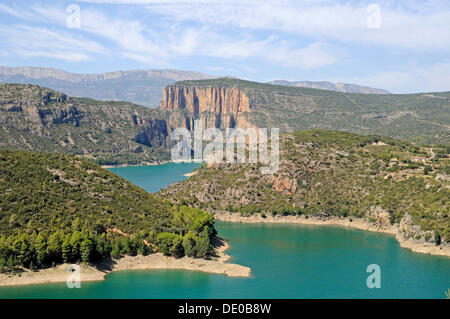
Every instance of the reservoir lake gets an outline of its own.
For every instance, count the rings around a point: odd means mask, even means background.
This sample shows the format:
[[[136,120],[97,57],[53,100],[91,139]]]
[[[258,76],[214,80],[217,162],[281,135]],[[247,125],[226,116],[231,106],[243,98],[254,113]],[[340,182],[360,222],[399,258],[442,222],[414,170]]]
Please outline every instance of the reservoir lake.
[[[226,252],[233,257],[228,261],[251,267],[252,275],[248,278],[231,278],[226,276],[186,270],[141,270],[119,271],[108,274],[105,281],[91,282],[81,282],[81,289],[68,289],[64,283],[11,287],[0,287],[0,298],[445,298],[445,292],[450,286],[450,258],[416,253],[400,247],[394,236],[336,226],[319,226],[292,224],[253,224],[216,222],[219,236],[229,241],[230,249]],[[200,165],[195,163],[169,163],[164,165],[109,168],[111,172],[117,174],[150,192],[156,192],[174,182],[186,179],[185,175]],[[368,289],[366,281],[369,274],[366,270],[369,264],[379,264],[381,272],[381,288]]]

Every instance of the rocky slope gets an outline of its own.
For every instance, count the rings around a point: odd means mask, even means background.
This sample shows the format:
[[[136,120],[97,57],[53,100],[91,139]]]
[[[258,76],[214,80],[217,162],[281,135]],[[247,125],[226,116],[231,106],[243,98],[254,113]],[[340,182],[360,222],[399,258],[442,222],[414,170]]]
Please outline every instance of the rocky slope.
[[[277,127],[286,132],[308,129],[334,129],[363,134],[377,134],[419,142],[450,142],[450,93],[431,93],[402,95],[390,94],[366,94],[346,93],[306,88],[265,84],[228,78],[220,79],[178,82],[165,88],[160,109],[177,113],[176,120],[172,119],[173,124],[186,126],[195,119],[203,119],[207,127]]]
[[[203,121],[204,128],[215,127],[219,128],[244,127],[248,126],[242,114],[250,111],[249,99],[245,92],[235,87],[194,87],[179,85],[172,85],[164,87],[163,98],[160,104],[160,109],[169,110],[172,114],[170,122],[175,126],[178,124],[184,127],[183,122],[186,122],[188,128],[192,128],[193,121],[199,119]],[[184,120],[180,121],[178,118],[180,113],[184,114]]]
[[[80,155],[93,159],[102,164],[131,164],[169,159],[168,147],[170,130],[163,116],[156,110],[123,102],[104,102],[70,97],[62,93],[38,86],[14,84],[0,84],[0,148],[58,152]]]
[[[302,87],[320,89],[336,91],[341,92],[353,93],[376,94],[391,94],[388,91],[381,89],[374,88],[362,86],[354,84],[337,82],[339,83],[334,83],[327,81],[294,81],[277,80],[269,82],[269,84],[289,86]]]
[[[215,77],[205,74],[192,71],[168,70],[138,70],[120,71],[97,74],[78,74],[52,68],[28,67],[20,67],[12,68],[0,66],[0,82],[7,83],[18,83],[39,85],[63,92],[68,95],[76,97],[84,97],[102,100],[106,100],[125,101],[152,107],[156,107],[159,103],[161,99],[164,86],[182,80],[189,80],[210,79]]]
[[[280,168],[274,175],[262,175],[257,164],[223,164],[205,165],[186,181],[174,184],[161,191],[162,195],[174,202],[184,203],[216,213],[231,213],[240,216],[297,216],[325,220],[332,218],[362,219],[376,228],[388,228],[394,224],[402,238],[425,243],[450,242],[450,223],[448,202],[450,187],[450,182],[438,177],[450,175],[449,146],[431,149],[416,148],[406,142],[375,136],[363,136],[340,132],[314,130],[282,135],[280,142]],[[428,158],[425,163],[410,162],[411,156],[422,156]],[[432,161],[433,154],[441,154]]]
[[[404,95],[349,94],[323,90],[270,85],[228,78],[224,79],[193,81],[180,81],[163,89],[163,98],[158,109],[151,109],[124,102],[97,101],[83,98],[73,98],[63,93],[37,86],[17,84],[0,84],[0,148],[58,152],[85,156],[105,165],[146,163],[169,160],[172,143],[170,136],[173,129],[183,127],[192,130],[196,119],[202,119],[204,128],[253,127],[278,127],[283,132],[315,128],[332,129],[368,134],[374,133],[386,136],[406,138],[414,142],[432,142],[450,143],[450,93],[435,93]]]

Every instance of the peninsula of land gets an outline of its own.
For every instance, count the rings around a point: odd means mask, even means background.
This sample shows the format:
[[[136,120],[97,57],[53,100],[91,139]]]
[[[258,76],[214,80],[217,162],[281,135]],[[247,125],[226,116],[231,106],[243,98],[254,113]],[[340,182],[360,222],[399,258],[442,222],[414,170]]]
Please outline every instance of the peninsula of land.
[[[197,271],[216,274],[222,274],[231,277],[249,277],[252,270],[248,267],[226,262],[231,257],[224,252],[229,248],[229,244],[223,239],[215,238],[215,256],[209,259],[188,257],[176,258],[158,253],[151,254],[147,256],[140,255],[134,256],[126,256],[116,260],[110,259],[97,263],[80,263],[80,277],[81,283],[89,281],[100,281],[105,279],[106,275],[114,271],[131,270],[174,269]],[[66,263],[55,267],[33,271],[26,269],[15,274],[7,273],[0,273],[0,286],[12,286],[66,282],[70,275],[67,271],[70,265]]]

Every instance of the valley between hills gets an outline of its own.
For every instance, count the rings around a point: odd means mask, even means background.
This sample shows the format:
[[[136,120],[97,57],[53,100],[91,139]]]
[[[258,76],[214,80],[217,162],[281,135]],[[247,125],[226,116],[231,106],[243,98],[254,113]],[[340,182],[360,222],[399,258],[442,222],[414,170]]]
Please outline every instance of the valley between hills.
[[[43,87],[25,84],[0,84],[0,268],[6,284],[21,282],[15,274],[48,271],[76,261],[97,265],[104,275],[115,267],[102,264],[105,260],[118,262],[117,269],[129,269],[120,264],[123,258],[169,258],[173,265],[161,260],[161,267],[193,269],[199,260],[218,258],[211,272],[248,276],[250,271],[247,267],[225,263],[214,243],[216,239],[215,220],[258,222],[288,222],[312,224],[336,224],[395,234],[402,246],[420,252],[450,256],[449,190],[450,116],[450,92],[400,95],[348,93],[259,83],[227,78],[179,82],[165,86],[158,110],[125,102],[111,102],[72,97]],[[279,127],[282,133],[280,143],[280,168],[275,175],[260,175],[258,164],[205,164],[185,181],[174,184],[153,195],[104,169],[100,165],[132,165],[161,163],[170,160],[170,134],[174,128],[183,127],[192,130],[194,121],[200,119],[208,127]],[[99,280],[96,272],[92,280]]]
[[[193,129],[195,120],[201,120],[205,128],[251,127],[266,128],[277,127],[284,133],[310,129],[337,130],[366,135],[372,134],[405,140],[420,144],[450,144],[450,93],[396,94],[369,94],[340,92],[317,89],[275,85],[225,78],[206,80],[177,82],[164,87],[159,108],[153,109],[126,102],[112,102],[70,97],[63,93],[38,86],[23,84],[0,84],[0,148],[56,152],[86,157],[102,165],[133,165],[164,162],[170,159],[170,150],[173,144],[169,134],[176,128]]]

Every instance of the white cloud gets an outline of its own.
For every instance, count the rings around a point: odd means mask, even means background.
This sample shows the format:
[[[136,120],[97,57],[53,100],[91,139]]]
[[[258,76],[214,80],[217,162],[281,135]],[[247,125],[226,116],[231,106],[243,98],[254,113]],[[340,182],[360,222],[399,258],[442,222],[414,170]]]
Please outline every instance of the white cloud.
[[[206,41],[202,44],[199,53],[227,59],[238,59],[259,58],[277,64],[285,66],[298,67],[305,69],[315,68],[325,66],[334,63],[337,59],[337,57],[329,53],[325,45],[317,42],[309,45],[303,48],[298,48],[293,46],[287,42],[280,41],[276,38],[272,36],[263,40],[253,40],[250,38],[239,40],[220,38],[220,35],[214,34],[208,36],[217,41]]]
[[[402,48],[450,50],[450,7],[441,1],[430,1],[425,5],[421,3],[416,3],[405,8],[400,5],[387,1],[376,1],[380,4],[381,12],[381,29],[369,29],[366,24],[370,14],[365,9],[374,1],[360,1],[355,4],[350,3],[340,4],[335,1],[270,1],[262,0],[257,2],[215,1],[209,5],[204,5],[195,1],[186,2],[149,5],[148,10],[153,13],[161,14],[178,21],[193,21],[210,25],[271,30],[341,41],[377,45],[385,45]]]
[[[259,0],[240,1],[232,0],[81,0],[81,29],[67,29],[66,24],[67,13],[64,6],[32,5],[25,10],[15,5],[0,4],[0,11],[30,23],[33,27],[23,25],[15,26],[0,26],[0,38],[3,54],[7,51],[24,56],[46,56],[75,61],[88,59],[97,54],[126,58],[150,66],[167,66],[186,57],[205,57],[222,59],[244,71],[248,61],[259,60],[254,65],[267,63],[306,70],[332,65],[344,58],[350,59],[351,49],[367,50],[366,46],[388,51],[395,49],[396,59],[400,57],[431,52],[442,59],[447,60],[450,49],[450,4],[440,0],[396,2],[385,0],[338,1],[328,0],[281,0],[277,1]],[[386,88],[395,92],[402,92],[414,90],[448,90],[450,68],[449,63],[436,61],[433,65],[398,67],[367,77],[341,78],[337,81],[354,82],[370,86]],[[367,29],[368,12],[365,7],[373,2],[378,3],[381,9],[381,29]],[[120,7],[96,5],[101,3],[124,4]],[[358,74],[358,69],[346,73]],[[34,27],[42,24],[46,27]]]
[[[89,55],[93,53],[98,54],[103,54],[107,51],[97,43],[72,34],[67,32],[57,32],[41,27],[34,27],[22,25],[10,26],[0,25],[0,39],[2,39],[3,45],[8,55],[18,55],[26,57],[36,57],[36,56],[57,58],[72,61],[79,61],[89,59]]]
[[[0,4],[0,11],[1,11],[7,14],[23,19],[29,19],[32,17],[27,10],[23,10],[23,8],[20,8],[15,5],[9,6],[8,6],[4,4]]]
[[[199,3],[204,4],[219,3],[223,3],[225,0],[79,0],[79,2],[93,3],[100,4],[139,4],[173,4],[188,3],[193,4],[193,3],[197,4]],[[235,0],[229,0],[229,2],[240,2]],[[255,2],[255,0],[246,0],[251,1]]]
[[[450,75],[450,62],[442,62],[424,66],[411,66],[402,68],[398,70],[391,70],[385,71],[366,77],[357,77],[346,79],[346,81],[356,83],[373,87],[377,87],[387,89],[394,93],[422,92],[439,91],[449,91]]]
[[[304,48],[297,49],[281,48],[275,48],[272,57],[273,61],[277,62],[283,65],[290,66],[298,66],[304,69],[308,69],[326,66],[332,64],[337,61],[336,55],[330,54],[325,45],[321,43],[317,42],[311,44]]]
[[[287,41],[282,41],[274,36],[267,36],[261,39],[257,39],[251,34],[246,34],[235,36],[224,34],[215,29],[205,25],[194,28],[175,23],[154,29],[138,19],[130,19],[125,16],[113,17],[95,9],[89,8],[81,10],[81,29],[72,32],[81,32],[105,39],[115,44],[119,49],[111,49],[114,54],[149,65],[157,65],[162,66],[169,65],[171,60],[178,58],[197,55],[225,59],[260,59],[286,66],[300,67],[306,69],[320,67],[334,63],[338,58],[331,54],[328,47],[322,43],[316,42],[301,48]],[[58,26],[61,33],[61,28],[65,28],[65,11],[59,8],[35,6],[28,13],[27,19],[34,21],[42,18]]]

